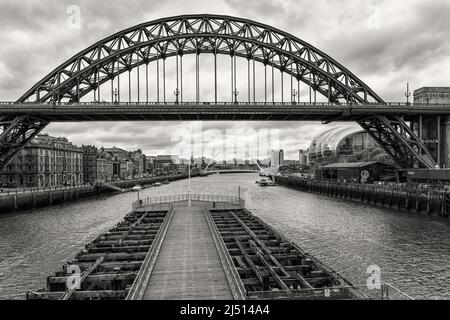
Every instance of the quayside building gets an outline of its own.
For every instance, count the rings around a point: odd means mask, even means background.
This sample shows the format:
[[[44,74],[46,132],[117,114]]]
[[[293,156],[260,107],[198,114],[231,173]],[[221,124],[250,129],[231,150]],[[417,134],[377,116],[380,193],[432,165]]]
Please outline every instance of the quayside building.
[[[354,125],[345,125],[329,129],[323,132],[313,139],[310,145],[308,154],[310,166],[314,169],[321,168],[321,167],[336,163],[361,162],[366,162],[377,161],[391,164],[393,162],[380,146],[370,137],[368,133]]]

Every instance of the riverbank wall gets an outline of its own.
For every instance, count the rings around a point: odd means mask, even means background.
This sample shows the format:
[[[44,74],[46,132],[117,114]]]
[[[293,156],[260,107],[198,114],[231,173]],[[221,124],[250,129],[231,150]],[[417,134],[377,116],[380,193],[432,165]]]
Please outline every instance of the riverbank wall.
[[[9,192],[5,194],[0,194],[0,214],[26,210],[60,204],[85,198],[89,198],[102,195],[110,195],[115,194],[118,192],[104,185],[102,185],[72,187],[62,188],[50,188],[33,191]],[[184,175],[178,175],[157,177],[126,180],[113,183],[114,186],[125,189],[133,187],[137,184],[144,185],[152,184],[158,182],[162,182],[166,180],[171,181],[179,180],[188,178],[188,176],[183,174]]]
[[[432,216],[438,216],[448,218],[450,209],[450,193],[439,190],[426,189],[422,189],[418,187],[412,187],[392,185],[384,185],[362,184],[306,179],[295,177],[290,177],[276,176],[275,181],[279,185],[321,195],[332,197],[343,200],[362,203],[379,207],[387,208],[410,212],[423,213]]]

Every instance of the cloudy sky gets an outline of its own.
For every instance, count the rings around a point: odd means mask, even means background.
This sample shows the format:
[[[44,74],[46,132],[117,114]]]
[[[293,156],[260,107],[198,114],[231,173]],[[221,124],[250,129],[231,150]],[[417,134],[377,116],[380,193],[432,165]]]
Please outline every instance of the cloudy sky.
[[[331,56],[348,68],[373,89],[386,101],[403,101],[406,83],[410,83],[413,90],[422,86],[449,86],[450,52],[450,42],[448,38],[450,27],[450,1],[446,0],[366,0],[247,0],[165,1],[143,0],[111,1],[89,0],[0,0],[0,100],[16,100],[35,83],[60,64],[81,50],[111,34],[133,25],[167,16],[195,13],[224,14],[246,18],[265,23],[286,31],[310,43]],[[51,124],[45,131],[53,135],[65,136],[76,144],[94,144],[98,146],[116,146],[132,149],[142,148],[147,154],[171,153],[180,142],[172,133],[189,129],[190,123],[163,122],[142,123],[91,123]],[[248,130],[279,129],[280,146],[285,150],[289,158],[297,158],[297,149],[308,147],[314,136],[328,127],[317,123],[311,122],[276,123],[212,123],[203,123],[204,132],[221,132],[225,135],[226,129],[244,128]],[[80,7],[80,29],[67,28],[67,22],[70,17],[67,10],[73,5]],[[210,149],[205,154],[210,156],[215,152]]]

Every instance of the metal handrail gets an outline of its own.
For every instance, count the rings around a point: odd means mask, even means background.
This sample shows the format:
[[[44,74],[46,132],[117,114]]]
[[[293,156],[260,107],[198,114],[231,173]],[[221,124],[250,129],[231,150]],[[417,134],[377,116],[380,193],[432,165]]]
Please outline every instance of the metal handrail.
[[[399,289],[394,286],[393,285],[386,282],[384,282],[381,284],[387,286],[387,287],[392,289],[397,292],[403,296],[404,296],[410,300],[415,300],[415,299]]]
[[[203,210],[217,250],[229,284],[231,290],[233,294],[234,300],[245,300],[246,294],[246,290],[241,278],[235,267],[231,256],[228,250],[212,217],[210,212],[205,204],[203,204]]]
[[[353,293],[358,292],[357,299],[362,300],[392,300],[389,295],[389,289],[393,289],[400,294],[403,300],[415,300],[415,299],[388,283],[382,282],[379,289],[369,289],[366,285],[329,287],[309,289],[296,289],[289,291],[282,290],[270,291],[253,291],[247,293],[247,298],[255,297],[259,299],[283,297],[292,297],[292,293],[294,293],[294,297],[300,298],[302,297],[308,299],[318,299],[338,297],[340,295],[346,295],[350,292]],[[363,294],[360,292],[364,289],[374,293],[374,295]]]
[[[171,221],[174,213],[174,209],[173,205],[171,205],[161,226],[149,250],[133,283],[132,286],[127,295],[126,300],[142,300],[144,293],[146,289],[157,258],[164,239]]]
[[[67,190],[71,191],[84,190],[87,188],[92,188],[96,187],[89,184],[82,184],[84,185],[71,186],[63,187],[65,186],[47,187],[25,188],[21,188],[7,189],[2,192],[0,192],[0,197],[9,196],[28,194],[32,194],[34,193],[38,194],[51,192],[54,191],[67,191]]]
[[[189,201],[189,194],[176,194],[174,195],[165,196],[157,197],[151,197],[146,198],[133,202],[133,208],[135,209],[144,206],[148,206],[167,203]],[[224,203],[240,205],[244,203],[244,199],[234,196],[217,195],[203,194],[190,194],[191,201],[210,202]]]
[[[395,102],[384,102],[386,103],[370,102],[334,103],[324,102],[269,102],[260,101],[252,102],[209,101],[197,102],[185,102],[187,101],[179,102],[174,101],[168,102],[158,102],[154,101],[150,102],[108,102],[104,101],[78,102],[61,102],[57,101],[35,102],[0,101],[0,105],[47,105],[52,106],[56,105],[61,106],[80,106],[105,105],[109,106],[113,105],[122,106],[127,106],[132,105],[143,106],[156,105],[154,106],[165,105],[183,106],[188,105],[232,105],[245,106],[249,105],[253,106],[258,105],[264,106],[265,105],[278,105],[282,106],[286,105],[305,106],[333,106],[352,107],[365,106],[365,105],[377,107],[378,106],[384,107],[389,106],[398,106],[412,108],[416,106],[445,106],[449,108],[450,104],[446,103],[417,103]]]
[[[413,191],[418,194],[427,195],[429,191],[433,195],[444,192],[444,186],[437,186],[431,185],[419,187],[420,186],[412,184],[396,185],[389,185],[367,184],[360,183],[354,182],[340,182],[333,180],[316,180],[308,178],[299,177],[291,176],[281,176],[281,178],[304,182],[311,182],[325,186],[344,186],[352,188],[359,191],[359,188],[366,190],[378,191],[383,193],[398,192],[402,194]]]

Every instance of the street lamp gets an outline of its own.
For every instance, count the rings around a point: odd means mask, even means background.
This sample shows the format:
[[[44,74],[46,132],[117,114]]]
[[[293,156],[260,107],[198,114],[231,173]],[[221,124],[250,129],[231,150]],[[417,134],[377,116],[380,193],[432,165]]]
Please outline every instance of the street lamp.
[[[188,207],[191,207],[191,186],[190,182],[191,178],[191,165],[192,155],[190,159],[189,158],[188,169]]]
[[[298,94],[298,91],[295,89],[293,89],[292,92],[293,102],[292,102],[295,106],[296,102],[296,99],[295,99]]]
[[[411,104],[409,102],[409,98],[411,95],[411,94],[409,90],[409,83],[407,83],[407,91],[405,92],[405,96],[407,99],[406,105],[407,103],[407,105]]]
[[[52,88],[52,98],[51,98],[53,105],[56,105],[56,98],[55,98],[56,96],[54,88]]]
[[[179,102],[179,96],[180,92],[178,88],[176,88],[174,92],[174,94],[176,97],[175,105],[176,104],[180,103]]]
[[[117,105],[118,101],[118,90],[116,87],[114,90],[114,95],[115,99],[114,103],[116,103]]]
[[[240,90],[234,89],[233,93],[234,95],[234,101],[235,99],[234,103],[237,104],[238,104],[237,98],[240,92],[238,91]]]

